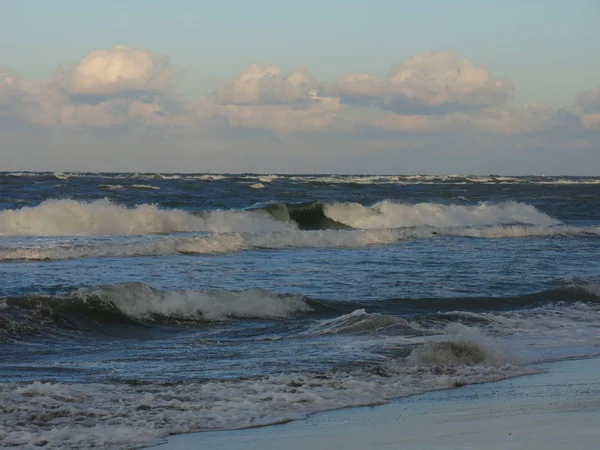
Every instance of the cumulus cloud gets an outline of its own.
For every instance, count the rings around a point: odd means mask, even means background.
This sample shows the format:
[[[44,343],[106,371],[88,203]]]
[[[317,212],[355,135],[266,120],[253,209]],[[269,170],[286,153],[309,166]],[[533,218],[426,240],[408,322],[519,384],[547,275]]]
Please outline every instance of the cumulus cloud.
[[[280,67],[263,63],[254,63],[243,69],[237,77],[220,85],[214,92],[198,101],[185,101],[177,94],[168,60],[147,50],[118,46],[113,48],[93,51],[65,70],[46,80],[28,81],[9,70],[0,71],[0,125],[12,133],[32,124],[39,129],[68,130],[77,145],[59,161],[70,163],[78,153],[82,162],[107,148],[103,140],[85,154],[74,148],[87,142],[81,136],[94,135],[133,150],[134,142],[145,142],[131,158],[131,167],[138,163],[141,155],[152,153],[157,169],[165,165],[163,149],[184,142],[177,151],[189,162],[195,161],[196,152],[211,153],[216,161],[222,158],[224,171],[235,162],[237,168],[262,168],[264,161],[277,161],[289,171],[298,167],[289,161],[302,161],[308,172],[312,160],[329,160],[333,169],[338,158],[354,158],[359,169],[371,164],[367,154],[388,155],[391,161],[404,152],[424,164],[429,160],[464,155],[465,147],[477,148],[482,160],[495,147],[524,152],[567,149],[575,151],[597,147],[600,124],[600,89],[580,93],[570,111],[532,105],[518,106],[509,102],[514,89],[510,80],[493,77],[488,69],[447,52],[433,52],[415,56],[392,68],[384,80],[367,73],[343,74],[332,83],[320,82],[305,69],[299,68],[286,72]],[[455,154],[448,153],[448,141],[456,143]],[[159,135],[165,140],[153,141]]]
[[[87,96],[131,96],[136,97],[143,93],[154,93],[165,89],[171,81],[172,73],[165,57],[158,57],[148,51],[129,47],[122,45],[118,45],[113,48],[106,50],[100,49],[92,52],[80,60],[78,64],[64,75],[65,86],[69,94]]]
[[[600,88],[591,90],[585,91],[578,94],[575,101],[575,107],[580,110],[584,113],[600,113]]]
[[[253,63],[243,70],[238,77],[220,86],[214,93],[215,109],[232,127],[245,128],[262,128],[279,132],[291,132],[305,130],[324,130],[329,128],[341,108],[340,100],[336,97],[325,97],[317,94],[318,80],[312,76],[303,68],[296,68],[286,74],[280,67],[261,63]]]
[[[296,68],[286,75],[280,67],[269,65],[265,63],[253,63],[243,70],[237,78],[222,85],[215,93],[216,100],[221,104],[248,105],[271,104],[282,104],[296,102],[306,102],[311,100],[317,82],[315,78],[309,75],[306,69]]]
[[[0,112],[14,120],[18,118],[39,126],[90,127],[106,128],[139,126],[160,127],[174,127],[189,126],[193,120],[175,96],[171,84],[171,71],[166,58],[156,56],[148,51],[119,45],[111,49],[93,51],[71,67],[46,80],[32,81],[22,80],[9,71],[0,72]]]
[[[4,69],[0,71],[0,116],[3,124],[13,123],[26,120],[27,115],[26,110],[35,104],[35,98],[30,91],[31,87],[28,82],[9,69]]]
[[[595,129],[600,129],[600,88],[585,91],[578,94],[575,101],[575,109],[581,113],[581,120],[586,128]]]
[[[373,106],[403,114],[413,115],[418,114],[446,114],[458,111],[477,109],[503,104],[510,98],[514,90],[512,83],[506,78],[492,78],[489,70],[485,67],[475,65],[469,61],[447,52],[429,52],[411,58],[391,69],[386,79],[382,81],[372,75],[360,73],[342,75],[329,88],[330,92],[340,96],[343,102],[359,106]]]

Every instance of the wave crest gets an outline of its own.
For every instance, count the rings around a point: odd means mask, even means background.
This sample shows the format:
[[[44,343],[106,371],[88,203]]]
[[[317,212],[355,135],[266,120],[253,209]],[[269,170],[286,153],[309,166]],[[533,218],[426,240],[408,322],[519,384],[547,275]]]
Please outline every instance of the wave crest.
[[[368,207],[355,203],[337,203],[324,205],[324,212],[327,217],[337,222],[353,228],[367,229],[411,227],[421,226],[440,227],[482,226],[509,224],[554,225],[561,223],[530,205],[517,202],[509,202],[496,204],[488,203],[482,203],[470,206],[462,205],[448,205],[429,203],[424,203],[409,205],[385,200]]]
[[[47,200],[37,206],[11,210],[0,211],[0,235],[9,236],[72,236],[161,234],[177,232],[233,232],[274,231],[289,228],[289,225],[276,220],[264,213],[239,211],[213,211],[195,215],[182,210],[171,210],[161,209],[155,205],[146,204],[130,207],[115,204],[106,199],[89,202],[83,202],[67,199],[61,200]]]
[[[205,320],[224,320],[230,318],[283,318],[288,317],[295,313],[312,311],[312,309],[301,296],[287,295],[281,295],[262,289],[254,289],[238,292],[216,290],[210,291],[194,291],[190,290],[172,291],[163,291],[152,288],[142,283],[134,282],[114,285],[96,289],[80,289],[71,295],[85,303],[97,301],[113,306],[128,317],[143,320],[163,319],[174,320],[187,320],[199,318]]]

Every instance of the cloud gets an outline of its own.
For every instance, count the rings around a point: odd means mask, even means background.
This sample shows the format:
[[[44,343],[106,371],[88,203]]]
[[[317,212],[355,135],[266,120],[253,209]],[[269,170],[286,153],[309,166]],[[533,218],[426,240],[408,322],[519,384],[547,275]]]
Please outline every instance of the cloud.
[[[20,77],[14,72],[8,69],[0,70],[0,117],[1,121],[0,125],[11,125],[23,122],[27,122],[28,115],[27,110],[36,106],[35,90],[33,85]]]
[[[579,93],[576,97],[575,103],[575,107],[579,110],[584,113],[600,113],[600,88],[590,90]]]
[[[302,67],[286,72],[279,66],[256,62],[243,69],[236,78],[224,82],[213,93],[193,102],[177,93],[169,60],[147,50],[118,46],[93,51],[48,79],[29,81],[10,70],[0,71],[0,121],[3,161],[25,161],[24,167],[100,170],[136,170],[140,164],[150,170],[210,170],[300,171],[382,171],[398,166],[410,170],[463,171],[471,167],[488,173],[502,167],[509,168],[518,161],[537,170],[536,161],[542,161],[546,172],[579,165],[584,171],[600,160],[600,89],[579,93],[570,109],[556,109],[533,105],[518,106],[510,102],[514,89],[509,79],[493,77],[487,68],[446,52],[423,53],[394,66],[384,80],[367,73],[342,74],[333,83],[322,82]]]
[[[280,67],[269,65],[265,63],[253,63],[243,70],[237,78],[222,85],[215,93],[215,98],[219,104],[250,105],[278,104],[310,102],[317,82],[315,78],[309,75],[306,69],[297,68],[285,75]]]
[[[595,89],[582,92],[577,95],[574,105],[576,109],[581,113],[581,120],[586,128],[595,129],[600,129],[600,88]]]
[[[447,114],[459,111],[478,109],[503,104],[511,98],[514,88],[510,80],[503,78],[492,79],[487,67],[477,66],[467,60],[447,52],[429,52],[411,58],[391,69],[386,79],[382,81],[374,76],[362,73],[341,75],[329,88],[329,92],[340,96],[344,103],[359,106],[374,106],[401,114],[415,115],[420,114]]]
[[[212,97],[215,102],[215,109],[233,128],[245,128],[266,129],[278,132],[292,132],[304,130],[324,130],[329,128],[341,108],[339,97],[321,97],[315,92],[320,82],[303,68],[296,68],[286,74],[280,67],[261,63],[253,63],[243,70],[237,78],[221,85],[215,92]]]
[[[167,89],[173,77],[166,57],[158,57],[148,51],[129,47],[122,45],[118,45],[113,48],[106,50],[100,49],[92,52],[80,60],[78,64],[63,75],[63,82],[68,94],[83,96],[100,96],[105,97],[114,96],[137,97],[143,94],[151,94]]]
[[[64,127],[126,128],[142,126],[166,128],[188,126],[194,121],[175,94],[171,84],[172,72],[166,58],[157,56],[147,51],[119,45],[107,50],[95,50],[68,69],[57,73],[49,79],[36,81],[26,81],[7,71],[0,73],[0,111],[6,124],[8,119],[26,121],[32,124],[45,127]]]

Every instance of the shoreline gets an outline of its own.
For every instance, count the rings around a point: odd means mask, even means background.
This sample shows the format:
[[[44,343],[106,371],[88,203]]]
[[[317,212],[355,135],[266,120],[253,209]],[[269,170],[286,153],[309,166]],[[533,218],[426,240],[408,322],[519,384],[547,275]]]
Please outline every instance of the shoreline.
[[[468,385],[453,389],[434,391],[409,397],[396,399],[384,405],[350,408],[314,413],[306,418],[282,424],[237,430],[208,431],[169,436],[166,443],[157,445],[151,448],[163,450],[196,449],[226,450],[325,449],[424,449],[536,449],[563,450],[567,448],[580,449],[596,449],[600,440],[600,429],[596,426],[600,421],[600,358],[588,358],[546,363],[536,365],[542,372],[488,383]]]

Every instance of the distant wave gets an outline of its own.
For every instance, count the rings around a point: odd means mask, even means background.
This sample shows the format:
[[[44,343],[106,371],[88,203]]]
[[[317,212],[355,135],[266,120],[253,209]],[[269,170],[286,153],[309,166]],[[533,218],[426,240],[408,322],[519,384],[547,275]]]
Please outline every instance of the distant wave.
[[[66,181],[71,178],[99,178],[123,180],[193,180],[211,182],[234,180],[256,180],[266,184],[277,179],[285,179],[294,182],[312,184],[355,184],[359,185],[396,184],[575,184],[600,184],[600,177],[562,176],[521,176],[450,174],[442,175],[415,174],[395,175],[345,175],[331,174],[327,175],[245,174],[180,173],[95,173],[73,172],[0,172],[0,177],[35,177]]]

